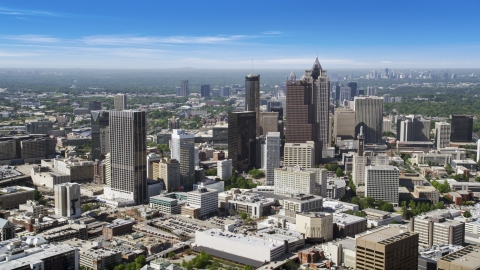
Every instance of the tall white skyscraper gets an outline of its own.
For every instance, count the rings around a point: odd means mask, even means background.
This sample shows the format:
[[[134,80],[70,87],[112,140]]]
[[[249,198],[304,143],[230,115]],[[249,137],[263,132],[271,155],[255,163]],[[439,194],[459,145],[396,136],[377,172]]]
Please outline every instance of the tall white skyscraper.
[[[280,151],[281,141],[279,132],[268,132],[266,136],[264,156],[264,160],[265,166],[264,164],[266,178],[265,185],[272,186],[274,185],[274,169],[280,167]]]
[[[436,122],[435,125],[435,140],[436,148],[439,149],[443,148],[448,147],[450,146],[451,126],[449,123],[443,122]]]
[[[80,185],[77,183],[65,183],[59,184],[54,186],[55,208],[55,214],[60,216],[72,218],[73,219],[81,216],[81,200]]]
[[[105,196],[112,199],[117,198],[121,198],[131,202],[139,204],[143,203],[148,199],[146,193],[147,189],[146,180],[147,173],[146,150],[146,115],[144,111],[139,111],[126,110],[122,111],[110,111],[109,119],[110,127],[110,179],[105,190]]]
[[[194,134],[187,134],[184,130],[178,129],[174,129],[172,134],[171,145],[171,158],[179,161],[180,165],[180,181],[184,191],[188,191],[193,189],[193,185],[195,181],[195,157]]]
[[[227,159],[223,160],[217,161],[217,175],[220,179],[225,180],[229,178],[232,174],[232,160],[230,159]]]
[[[123,94],[117,94],[114,98],[114,109],[117,110],[126,110],[127,108],[127,96]]]
[[[396,167],[387,165],[379,166],[369,166],[365,168],[365,197],[371,197],[377,200],[382,200],[390,203],[394,205],[394,206],[398,206],[399,200],[399,169]]]

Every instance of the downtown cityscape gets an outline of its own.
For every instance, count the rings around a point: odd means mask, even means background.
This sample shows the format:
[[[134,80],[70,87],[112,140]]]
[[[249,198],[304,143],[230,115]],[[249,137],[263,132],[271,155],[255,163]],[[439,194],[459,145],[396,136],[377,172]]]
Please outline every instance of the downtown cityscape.
[[[0,31],[0,269],[36,270],[61,269],[81,270],[282,269],[420,269],[425,270],[480,269],[480,79],[479,38],[474,34],[480,23],[474,19],[480,3],[468,0],[451,8],[441,1],[434,7],[426,3],[385,4],[383,9],[372,3],[307,1],[305,7],[284,1],[274,2],[223,3],[215,1],[175,3],[130,4],[109,2],[75,7],[70,3],[41,4],[30,0],[24,3],[0,3],[0,24],[10,26]],[[334,24],[333,11],[343,9],[345,20]],[[321,20],[313,15],[323,7],[331,11]],[[358,11],[370,18],[346,22]],[[184,8],[184,14],[164,14],[171,10]],[[437,27],[425,31],[425,24],[433,20]],[[258,5],[259,14],[249,13],[253,4]],[[436,32],[441,27],[450,40]],[[300,18],[285,19],[287,12]],[[447,14],[452,16],[442,21],[436,18]],[[348,25],[352,34],[342,33]],[[408,27],[410,37],[402,36]]]

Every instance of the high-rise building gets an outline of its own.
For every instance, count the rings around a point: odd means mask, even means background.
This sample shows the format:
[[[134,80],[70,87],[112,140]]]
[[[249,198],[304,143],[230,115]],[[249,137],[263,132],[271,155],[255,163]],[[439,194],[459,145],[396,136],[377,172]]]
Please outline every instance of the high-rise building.
[[[110,129],[110,168],[111,176],[110,184],[104,194],[111,198],[121,198],[139,204],[143,203],[149,198],[146,198],[147,187],[146,182],[146,170],[147,166],[146,161],[146,115],[144,111],[138,111],[127,110],[123,111],[110,111],[109,119]]]
[[[282,102],[281,102],[277,100],[271,100],[267,102],[267,111],[270,112],[277,112],[279,115],[279,120],[283,120],[284,114],[284,110]]]
[[[334,116],[334,130],[333,135],[335,143],[339,137],[343,140],[355,139],[355,111],[348,109],[336,108]]]
[[[246,172],[256,166],[256,128],[256,113],[252,111],[249,112],[233,112],[228,114],[228,156],[232,161],[233,168],[239,172]]]
[[[179,90],[178,87],[176,91],[176,96],[189,96],[189,84],[188,80],[183,80],[182,79]]]
[[[168,119],[168,128],[169,130],[180,129],[180,119],[175,117],[174,115],[172,118]]]
[[[445,148],[450,146],[451,126],[449,123],[443,122],[436,122],[435,125],[435,145],[437,149],[440,149]]]
[[[265,150],[264,155],[264,159],[265,165],[263,166],[265,169],[265,185],[272,186],[274,185],[274,169],[280,167],[280,151],[281,141],[279,132],[269,132],[266,136]]]
[[[201,88],[201,97],[209,97],[210,95],[210,85],[203,85],[202,83]]]
[[[351,91],[350,87],[348,87],[342,86],[341,88],[340,86],[339,101],[341,103],[346,100],[349,101],[351,98]]]
[[[36,122],[31,122],[26,124],[25,126],[25,130],[27,134],[42,134],[51,135],[51,134],[53,130],[53,123],[49,121],[40,121]]]
[[[279,130],[279,120],[278,113],[276,112],[260,112],[259,123],[260,134],[259,136],[263,135],[264,137],[269,132],[278,132]]]
[[[366,96],[376,96],[377,94],[377,89],[374,87],[367,87],[367,91]]]
[[[410,232],[394,227],[385,227],[371,233],[356,238],[356,269],[360,270],[375,269],[380,269],[384,270],[393,269],[417,269],[418,259],[418,233]]]
[[[357,90],[357,82],[350,82],[346,85],[349,87],[350,87],[351,92],[350,96],[352,99],[356,96],[358,95]]]
[[[286,143],[284,149],[284,161],[283,165],[286,167],[291,167],[298,166],[302,168],[313,168],[315,164],[315,153],[316,155],[315,147],[315,143],[312,141],[308,141],[304,143]]]
[[[127,108],[127,96],[123,94],[116,94],[114,98],[114,109],[117,110],[126,110]]]
[[[177,129],[173,130],[171,144],[171,155],[172,159],[178,160],[180,164],[180,179],[181,185],[183,190],[188,191],[192,190],[195,182],[195,157],[194,153],[195,151],[194,138],[194,134],[188,134],[183,130]]]
[[[471,115],[452,115],[450,116],[451,122],[451,135],[450,140],[453,142],[472,142],[473,120],[473,116]]]
[[[430,121],[417,116],[417,117],[413,115],[409,115],[402,118],[400,117],[397,118],[397,141],[403,142],[412,141],[430,141]]]
[[[259,128],[260,120],[260,75],[249,74],[245,78],[245,111],[252,111],[256,113],[256,136],[261,136],[260,126]]]
[[[100,160],[104,159],[106,154],[110,152],[109,133],[109,111],[91,111],[91,120],[92,152],[92,156],[93,160]]]
[[[365,143],[382,143],[383,110],[383,97],[355,97],[354,101],[355,119],[355,134],[359,134],[360,127],[363,127],[363,133],[365,137]]]
[[[65,183],[59,184],[54,186],[55,208],[55,214],[59,216],[66,217],[74,219],[81,216],[81,198],[80,185],[77,183]]]
[[[229,94],[230,88],[226,86],[222,87],[221,86],[220,92],[220,96],[223,97],[229,97]]]
[[[99,101],[89,101],[88,106],[89,111],[95,111],[102,110],[102,103]]]
[[[326,184],[327,177],[326,170],[322,169],[305,169],[298,167],[284,167],[280,168],[274,169],[274,193],[278,195],[308,194],[317,195],[321,195],[324,189],[326,193],[326,187],[324,188],[321,186]]]
[[[377,154],[373,152],[369,151],[363,152],[363,142],[360,138],[359,145],[358,154],[354,154],[353,157],[352,176],[352,180],[356,186],[363,185],[365,184],[365,172],[366,166],[375,165],[375,166],[380,165],[388,165],[390,162],[390,158],[385,154]]]
[[[178,190],[181,185],[180,176],[180,165],[179,163],[176,159],[162,158],[158,164],[159,179],[163,180],[164,186],[165,186],[165,190],[169,191],[174,190],[172,189]]]
[[[226,160],[221,160],[217,161],[217,175],[220,179],[225,180],[232,176],[232,160],[230,159],[224,159]]]
[[[369,166],[365,168],[365,197],[371,197],[377,200],[382,200],[390,203],[396,207],[399,203],[399,170],[397,167],[384,165],[379,165],[375,166]]]
[[[195,208],[200,208],[200,217],[204,217],[214,213],[218,212],[218,195],[219,191],[214,189],[210,189],[200,186],[198,189],[187,193],[187,202],[188,206]]]
[[[419,233],[419,245],[422,247],[430,247],[434,245],[446,245],[451,244],[460,246],[464,244],[465,234],[465,223],[457,220],[446,219],[443,215],[433,211],[425,214],[413,217],[410,221],[410,230]]]
[[[314,141],[316,145],[315,147],[316,155],[316,163],[320,163],[322,151],[322,148],[330,147],[329,128],[329,120],[330,88],[329,81],[326,75],[326,70],[323,70],[317,58],[311,70],[306,70],[302,80],[289,80],[286,82],[287,92],[287,114],[286,141],[289,143],[303,143],[307,141]]]
[[[147,180],[158,180],[158,164],[162,158],[157,154],[155,153],[151,153],[147,155]],[[156,168],[156,172],[155,170]]]

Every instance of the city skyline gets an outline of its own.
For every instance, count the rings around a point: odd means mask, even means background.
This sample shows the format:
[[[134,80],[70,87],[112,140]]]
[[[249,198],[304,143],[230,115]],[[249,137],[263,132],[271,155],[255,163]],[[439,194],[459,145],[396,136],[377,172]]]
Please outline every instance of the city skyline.
[[[245,1],[236,3],[190,2],[187,9],[174,2],[153,3],[136,5],[121,3],[104,2],[100,5],[96,4],[73,5],[61,2],[47,3],[29,1],[20,3],[9,2],[0,4],[0,24],[10,26],[4,28],[0,36],[0,68],[177,68],[181,67],[204,68],[245,68],[262,69],[281,68],[302,70],[316,53],[325,69],[346,68],[480,68],[480,56],[476,52],[480,46],[480,38],[473,34],[479,25],[475,11],[480,4],[475,1],[467,1],[454,5],[434,5],[410,1],[399,3],[369,3],[344,1],[323,3],[307,2],[297,8],[286,1],[271,3],[255,2],[255,8],[263,12],[252,12],[251,4]],[[290,20],[279,20],[290,12],[293,16],[297,9],[301,10],[302,16],[295,16]],[[319,13],[326,24],[315,28],[316,18]]]

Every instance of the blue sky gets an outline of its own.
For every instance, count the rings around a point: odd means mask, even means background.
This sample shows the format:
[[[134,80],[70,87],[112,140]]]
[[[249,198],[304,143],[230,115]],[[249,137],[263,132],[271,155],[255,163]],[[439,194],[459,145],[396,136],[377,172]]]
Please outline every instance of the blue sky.
[[[0,68],[174,68],[183,67],[206,68],[249,68],[253,64],[255,68],[273,68],[302,69],[310,67],[317,53],[324,68],[480,68],[480,20],[478,16],[480,1],[356,1],[328,1],[324,0],[310,1],[234,1],[230,0],[216,1],[200,0],[184,1],[150,0],[139,1],[0,1]]]

